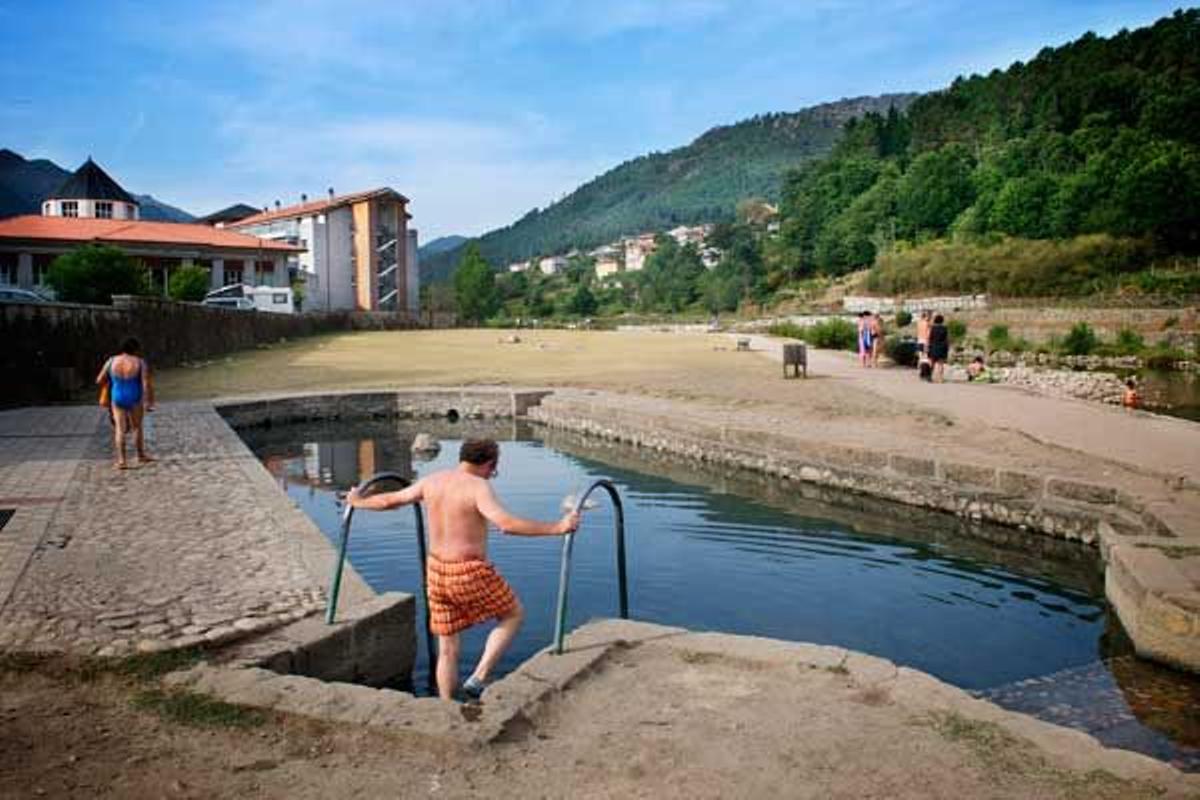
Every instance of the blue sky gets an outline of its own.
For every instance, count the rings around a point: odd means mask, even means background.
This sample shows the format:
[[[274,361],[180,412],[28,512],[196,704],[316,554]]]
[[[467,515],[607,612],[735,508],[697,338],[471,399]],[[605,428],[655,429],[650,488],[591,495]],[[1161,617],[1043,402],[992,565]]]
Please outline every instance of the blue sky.
[[[73,169],[90,154],[126,187],[203,214],[235,202],[298,202],[299,196],[391,185],[407,196],[423,242],[448,233],[479,234],[559,198],[579,184],[630,157],[683,145],[710,127],[765,112],[794,110],[845,96],[940,89],[959,75],[1002,68],[1091,30],[1103,35],[1151,23],[1180,5],[1152,0],[1099,0],[1062,2],[914,0],[778,2],[719,0],[564,2],[458,2],[259,0],[191,2],[0,2],[0,146]]]

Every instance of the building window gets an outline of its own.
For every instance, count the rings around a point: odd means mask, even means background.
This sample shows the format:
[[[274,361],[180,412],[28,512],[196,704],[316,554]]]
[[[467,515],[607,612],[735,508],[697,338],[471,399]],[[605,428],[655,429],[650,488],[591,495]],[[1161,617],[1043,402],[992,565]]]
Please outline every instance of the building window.
[[[113,218],[113,206],[112,202],[104,201],[97,201],[95,204],[95,218],[108,219]]]
[[[0,253],[0,285],[17,285],[18,281],[18,271],[19,257],[17,253]]]
[[[77,201],[61,201],[61,213],[63,217],[78,217],[78,205]]]
[[[44,285],[44,280],[50,266],[57,257],[55,254],[34,254],[32,265],[32,283],[35,287]]]
[[[224,270],[224,282],[226,286],[240,284],[243,282],[243,262],[239,261],[227,261]]]

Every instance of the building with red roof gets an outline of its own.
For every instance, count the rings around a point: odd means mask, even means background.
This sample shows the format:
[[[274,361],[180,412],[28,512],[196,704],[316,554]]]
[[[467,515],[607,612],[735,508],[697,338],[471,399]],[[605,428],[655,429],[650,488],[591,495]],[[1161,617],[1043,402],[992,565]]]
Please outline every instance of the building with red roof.
[[[240,283],[286,287],[290,282],[288,262],[304,252],[303,245],[205,225],[139,221],[136,201],[90,159],[43,202],[43,216],[25,215],[0,220],[0,285],[12,285],[28,289],[42,288],[48,268],[56,257],[87,244],[112,245],[145,264],[156,286],[165,294],[171,272],[189,264],[209,269],[212,289]]]

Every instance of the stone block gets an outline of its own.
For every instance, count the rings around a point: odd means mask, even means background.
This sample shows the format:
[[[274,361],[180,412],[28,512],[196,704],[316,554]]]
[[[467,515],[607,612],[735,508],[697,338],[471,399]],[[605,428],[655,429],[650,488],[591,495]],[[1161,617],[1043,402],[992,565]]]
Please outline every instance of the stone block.
[[[1044,491],[1044,478],[1035,474],[1005,470],[1000,470],[997,477],[998,487],[1002,493],[1032,500],[1041,498]]]
[[[1047,493],[1054,496],[1073,501],[1098,504],[1111,504],[1116,502],[1117,496],[1116,488],[1099,485],[1055,478],[1048,481],[1047,486]]]
[[[898,454],[892,454],[889,463],[892,470],[906,476],[921,478],[925,477],[932,478],[936,476],[936,462],[932,459],[909,456]]]
[[[939,474],[941,479],[949,483],[970,485],[990,488],[996,486],[996,469],[989,467],[985,467],[969,464],[950,462],[940,462],[939,467]]]

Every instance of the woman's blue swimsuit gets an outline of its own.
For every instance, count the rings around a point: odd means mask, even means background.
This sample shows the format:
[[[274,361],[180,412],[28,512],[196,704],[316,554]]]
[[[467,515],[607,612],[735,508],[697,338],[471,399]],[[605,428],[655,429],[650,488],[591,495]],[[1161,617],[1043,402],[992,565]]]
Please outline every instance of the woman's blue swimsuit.
[[[109,372],[111,405],[128,411],[141,404],[143,391],[141,370],[141,365],[133,375],[124,379],[115,373],[110,365]]]

